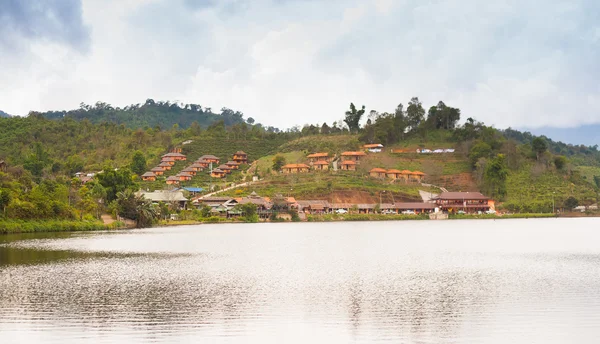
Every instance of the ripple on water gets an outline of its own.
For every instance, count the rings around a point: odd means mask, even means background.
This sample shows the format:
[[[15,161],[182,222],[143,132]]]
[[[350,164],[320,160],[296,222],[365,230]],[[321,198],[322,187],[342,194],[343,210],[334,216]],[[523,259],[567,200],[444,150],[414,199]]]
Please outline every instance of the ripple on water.
[[[481,228],[459,229],[455,237],[448,235],[448,229],[430,224],[415,224],[415,228],[400,228],[394,223],[363,224],[244,226],[205,226],[179,229],[132,231],[125,235],[109,233],[17,242],[3,245],[2,249],[66,252],[66,257],[25,264],[0,265],[0,336],[20,342],[171,342],[175,341],[248,342],[369,342],[377,340],[426,343],[487,342],[595,343],[600,331],[600,255],[585,240],[577,247],[575,242],[560,238],[574,231],[545,228],[546,242],[522,253],[508,246],[509,242],[542,234],[511,232],[511,240],[501,239],[500,228],[487,229],[497,245],[480,235]],[[589,236],[598,235],[580,226],[578,230]],[[464,244],[465,236],[479,242]]]

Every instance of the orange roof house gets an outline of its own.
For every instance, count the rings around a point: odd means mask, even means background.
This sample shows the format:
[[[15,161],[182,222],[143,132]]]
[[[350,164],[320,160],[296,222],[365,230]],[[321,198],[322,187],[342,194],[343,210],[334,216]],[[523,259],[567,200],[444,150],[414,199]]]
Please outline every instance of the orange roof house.
[[[346,160],[341,162],[341,170],[345,170],[354,171],[356,170],[356,162],[352,160]]]
[[[166,184],[171,185],[175,184],[179,184],[179,178],[175,176],[169,176],[166,180]]]
[[[197,172],[202,171],[203,171],[204,167],[203,165],[196,162],[189,166],[189,168],[190,168]]]
[[[409,180],[419,182],[421,182],[423,178],[425,175],[425,173],[418,171],[413,171],[409,176]]]
[[[141,176],[143,181],[154,181],[156,180],[156,176],[155,173],[151,172],[146,172]]]
[[[192,175],[190,173],[186,172],[181,172],[176,175],[176,176],[179,180],[180,181],[188,181],[192,179]]]
[[[169,152],[171,153],[164,154],[162,157],[163,159],[168,158],[173,158],[175,162],[176,161],[184,161],[187,159],[185,155],[180,153],[181,152]]]
[[[369,173],[371,177],[381,178],[385,178],[386,176],[386,170],[382,168],[372,168]]]
[[[161,162],[158,166],[158,167],[162,167],[166,170],[171,170],[172,166],[172,164],[168,162]]]
[[[394,179],[398,179],[402,178],[402,171],[395,169],[390,169],[386,171],[386,173],[387,177],[396,180]]]
[[[310,162],[323,161],[327,161],[327,162],[331,161],[332,157],[330,157],[328,153],[324,152],[319,152],[317,153],[310,154],[306,157],[308,158]]]
[[[367,155],[366,153],[358,151],[349,151],[347,152],[343,152],[341,155],[344,160],[352,160],[357,162],[360,161],[361,158]]]
[[[247,163],[248,162],[248,158],[246,153],[240,150],[240,151],[235,152],[232,160],[241,164],[243,163]]]
[[[187,167],[182,170],[182,172],[185,172],[191,174],[189,175],[195,176],[197,171],[193,168],[191,167]]]
[[[218,169],[220,169],[224,171],[228,174],[230,174],[234,168],[228,165],[224,164],[223,164],[219,166],[218,165]]]
[[[207,163],[211,163],[218,164],[220,160],[220,158],[213,155],[203,155],[196,161],[199,162],[202,160],[206,161]]]
[[[304,164],[287,164],[282,167],[282,170],[284,174],[295,173],[302,173],[309,172],[310,167],[308,165]]]
[[[161,162],[166,162],[170,164],[170,165],[174,165],[176,160],[175,159],[174,157],[163,157],[161,160]]]
[[[165,170],[164,167],[155,167],[151,169],[151,173],[152,172],[157,176],[159,176],[163,175]]]
[[[226,172],[218,168],[216,168],[212,170],[211,177],[216,178],[225,178],[226,176]]]
[[[234,169],[239,169],[239,165],[241,164],[235,161],[229,161],[223,165],[226,165]]]
[[[322,160],[320,160],[313,163],[313,167],[315,170],[324,171],[328,170],[329,168],[329,162]]]

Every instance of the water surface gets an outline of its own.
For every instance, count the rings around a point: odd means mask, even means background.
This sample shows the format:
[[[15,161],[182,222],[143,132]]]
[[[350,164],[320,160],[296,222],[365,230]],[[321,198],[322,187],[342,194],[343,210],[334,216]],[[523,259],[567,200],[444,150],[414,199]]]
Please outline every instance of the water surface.
[[[418,221],[327,223],[208,225],[97,233],[38,234],[0,237],[0,338],[2,343],[143,343],[152,342],[259,343],[363,343],[381,341],[404,343],[598,343],[600,333],[600,219],[531,219],[525,220]]]

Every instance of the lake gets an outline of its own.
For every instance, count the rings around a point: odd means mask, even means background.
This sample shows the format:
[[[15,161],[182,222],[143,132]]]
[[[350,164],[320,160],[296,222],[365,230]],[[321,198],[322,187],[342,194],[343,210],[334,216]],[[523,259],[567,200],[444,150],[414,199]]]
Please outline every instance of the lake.
[[[600,336],[600,218],[575,219],[529,219],[258,224],[201,225],[112,232],[78,233],[48,233],[0,236],[0,342],[5,343],[168,343],[176,342],[219,343],[369,343],[377,341],[403,343],[598,343]]]

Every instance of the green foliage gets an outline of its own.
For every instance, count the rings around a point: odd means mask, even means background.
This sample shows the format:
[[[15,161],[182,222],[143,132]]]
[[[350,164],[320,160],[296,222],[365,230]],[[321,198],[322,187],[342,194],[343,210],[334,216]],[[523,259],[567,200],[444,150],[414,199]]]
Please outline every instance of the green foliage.
[[[119,192],[122,192],[128,189],[132,190],[137,188],[137,185],[133,181],[131,173],[128,169],[113,169],[107,168],[96,176],[98,183],[104,187],[106,192],[106,203],[109,203],[116,199]]]
[[[144,155],[141,151],[138,150],[134,152],[131,163],[130,167],[133,172],[138,175],[142,175],[143,173],[147,171],[147,164],[146,159]]]
[[[164,101],[156,101],[148,98],[144,104],[133,104],[123,108],[115,107],[103,102],[98,102],[93,105],[81,104],[79,109],[67,111],[53,111],[41,113],[43,117],[55,120],[65,119],[86,120],[96,124],[104,122],[123,124],[130,128],[158,127],[165,128],[171,128],[175,123],[181,128],[192,127],[194,122],[205,128],[217,121],[223,121],[226,127],[237,123],[245,123],[241,112],[222,107],[219,113],[215,113],[209,108],[205,108],[197,104],[180,104],[176,102]]]
[[[554,163],[555,167],[559,170],[563,170],[566,166],[567,162],[567,158],[564,156],[555,156],[554,159]]]
[[[579,202],[575,197],[571,196],[564,201],[564,206],[568,211],[572,210],[579,205]]]
[[[593,176],[593,178],[596,188],[600,189],[600,175],[597,175]]]
[[[282,167],[286,164],[286,160],[284,156],[279,154],[273,158],[273,160],[272,169],[276,171],[281,171]]]
[[[503,199],[506,195],[506,181],[508,177],[509,171],[506,162],[505,156],[502,154],[498,154],[496,157],[490,160],[486,167],[484,180],[487,192],[488,195],[495,198]]]
[[[0,234],[28,233],[39,232],[55,232],[78,231],[87,231],[106,230],[107,228],[102,222],[96,221],[80,221],[58,220],[31,221],[31,220],[23,221],[25,220],[2,220],[0,223]]]
[[[253,223],[258,222],[257,207],[255,204],[251,203],[247,203],[243,204],[240,204],[238,208],[242,211],[245,222]]]
[[[538,161],[541,155],[541,154],[545,152],[548,148],[548,144],[547,144],[546,140],[541,137],[536,137],[532,142],[532,150],[536,153],[536,157]]]
[[[144,199],[143,196],[136,196],[129,188],[121,192],[118,192],[116,201],[117,205],[118,214],[127,219],[136,220],[136,227],[148,227],[158,220],[159,213],[149,200]]]
[[[365,112],[365,106],[363,105],[361,109],[357,110],[354,104],[352,102],[350,105],[350,110],[346,111],[344,121],[347,125],[351,133],[352,132],[357,132],[360,128],[360,121]]]
[[[472,167],[473,166],[474,167],[481,158],[487,158],[491,155],[492,151],[492,147],[487,143],[483,142],[479,142],[474,145],[471,148],[469,152],[469,159]]]

